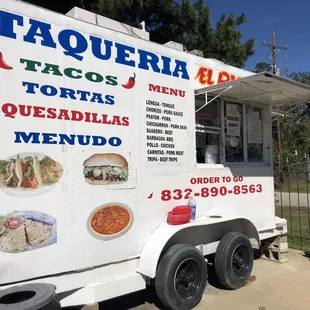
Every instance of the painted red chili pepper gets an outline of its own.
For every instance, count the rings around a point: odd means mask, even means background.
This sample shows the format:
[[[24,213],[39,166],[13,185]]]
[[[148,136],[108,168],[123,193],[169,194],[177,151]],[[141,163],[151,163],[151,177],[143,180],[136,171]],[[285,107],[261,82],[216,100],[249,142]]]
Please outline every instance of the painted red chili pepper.
[[[153,197],[153,193],[152,193],[146,198],[151,199]]]
[[[128,82],[126,84],[122,84],[122,88],[123,87],[126,89],[130,89],[134,87],[135,83],[135,78],[136,76],[134,72],[134,76],[129,78]]]
[[[0,68],[7,70],[10,70],[14,68],[6,64],[3,58],[3,55],[0,51]]]

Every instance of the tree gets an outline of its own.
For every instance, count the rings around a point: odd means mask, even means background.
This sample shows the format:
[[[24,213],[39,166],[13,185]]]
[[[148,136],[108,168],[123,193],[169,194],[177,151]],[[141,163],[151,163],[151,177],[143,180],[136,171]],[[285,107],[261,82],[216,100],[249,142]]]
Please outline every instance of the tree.
[[[306,71],[302,72],[292,72],[289,76],[292,80],[305,84],[310,85],[310,73],[309,71]],[[298,109],[300,115],[304,117],[308,120],[310,117],[310,103],[306,102],[303,106]]]
[[[184,45],[187,50],[199,49],[203,52],[204,57],[217,59],[234,66],[240,67],[244,67],[247,59],[254,54],[254,39],[250,39],[243,43],[241,42],[242,34],[238,28],[247,21],[246,15],[244,13],[236,17],[232,14],[229,15],[223,14],[217,24],[214,30],[211,26],[211,17],[209,8],[205,5],[204,0],[198,0],[195,2],[188,0],[182,0],[180,3],[175,0],[73,0],[52,1],[48,0],[25,0],[28,2],[62,13],[68,12],[72,7],[77,6],[127,24],[135,27],[139,27],[142,20],[146,22],[146,30],[150,32],[150,36],[151,40],[161,44],[171,41],[175,41]]]
[[[255,67],[255,70],[252,71],[256,73],[265,72],[270,72],[272,71],[272,67],[269,63],[263,62],[258,62]]]
[[[233,14],[226,16],[226,14],[223,14],[220,19],[214,32],[212,43],[210,45],[211,49],[210,54],[206,52],[206,58],[211,56],[228,64],[238,67],[244,67],[246,61],[248,57],[254,55],[254,51],[253,48],[255,43],[254,39],[249,39],[243,44],[240,42],[242,38],[242,33],[236,28],[244,24],[247,20],[246,16],[243,12],[241,15],[235,18]]]
[[[288,76],[293,80],[302,83],[310,85],[310,72],[308,71],[304,71],[306,72],[293,72]]]
[[[309,104],[306,102],[301,105],[297,106],[293,105],[282,108],[282,111],[286,111],[290,110],[290,112],[294,117],[284,118],[281,121],[281,140],[283,156],[284,163],[289,162],[289,163],[296,162],[303,162],[305,154],[309,154],[310,146],[310,110]],[[310,85],[310,72],[306,71],[307,72],[292,72],[289,76],[289,78],[295,81],[306,84]],[[278,135],[274,134],[274,167],[277,168],[278,163],[277,140],[277,136]],[[298,151],[296,156],[295,151]]]

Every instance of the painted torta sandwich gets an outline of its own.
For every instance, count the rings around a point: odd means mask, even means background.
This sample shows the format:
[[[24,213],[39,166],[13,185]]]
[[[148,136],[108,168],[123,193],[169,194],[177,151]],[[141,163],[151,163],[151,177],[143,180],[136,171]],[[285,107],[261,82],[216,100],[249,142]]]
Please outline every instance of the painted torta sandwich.
[[[98,185],[111,184],[117,184],[126,182],[128,179],[128,163],[126,159],[122,155],[113,153],[109,153],[105,154],[95,154],[88,158],[84,163],[84,176],[86,181],[90,184]]]

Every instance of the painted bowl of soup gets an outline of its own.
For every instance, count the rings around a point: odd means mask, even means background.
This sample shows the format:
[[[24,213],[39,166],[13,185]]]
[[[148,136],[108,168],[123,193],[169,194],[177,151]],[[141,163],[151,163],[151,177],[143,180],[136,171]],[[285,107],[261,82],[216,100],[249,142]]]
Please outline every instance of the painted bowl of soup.
[[[90,215],[87,222],[87,227],[91,235],[96,238],[102,240],[108,240],[120,237],[124,234],[131,228],[133,221],[133,214],[130,208],[124,204],[118,203],[107,203],[95,209]]]

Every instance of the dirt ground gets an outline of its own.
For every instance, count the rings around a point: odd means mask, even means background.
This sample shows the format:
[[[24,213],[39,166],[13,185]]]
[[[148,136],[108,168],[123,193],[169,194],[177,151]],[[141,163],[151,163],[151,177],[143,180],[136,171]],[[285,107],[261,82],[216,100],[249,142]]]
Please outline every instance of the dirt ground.
[[[279,264],[260,259],[255,261],[252,275],[248,284],[244,287],[236,291],[228,291],[218,288],[212,279],[211,274],[202,302],[194,309],[221,310],[301,310],[309,309],[310,301],[310,263],[309,259],[303,256],[303,252],[290,250],[288,254],[289,263],[283,264]],[[143,291],[100,304],[100,309],[109,310],[126,310],[130,309],[141,310],[150,310],[161,309],[154,296],[151,292]]]

